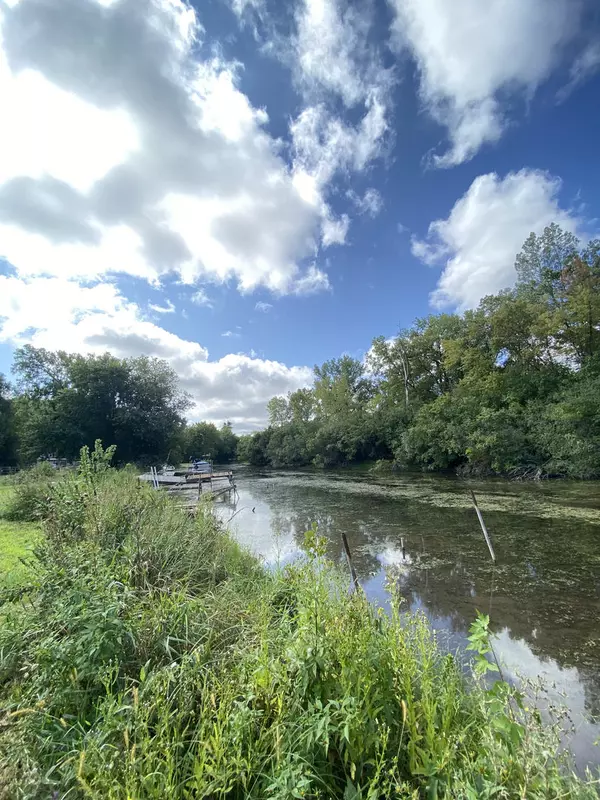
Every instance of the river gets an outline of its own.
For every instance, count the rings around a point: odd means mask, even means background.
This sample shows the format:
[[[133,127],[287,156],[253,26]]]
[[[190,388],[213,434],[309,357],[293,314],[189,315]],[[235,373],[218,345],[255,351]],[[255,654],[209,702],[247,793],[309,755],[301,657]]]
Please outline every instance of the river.
[[[495,650],[508,680],[542,680],[545,689],[535,699],[544,708],[554,705],[568,709],[569,719],[564,723],[566,744],[573,751],[578,767],[600,765],[600,747],[594,744],[600,737],[600,483],[547,482],[536,484],[493,480],[464,482],[456,478],[407,474],[381,478],[361,471],[322,472],[261,470],[238,466],[235,470],[238,493],[235,503],[223,497],[214,504],[221,519],[228,521],[237,539],[271,566],[282,565],[298,555],[305,531],[316,521],[320,534],[327,539],[330,558],[344,561],[341,531],[346,533],[360,582],[373,603],[387,606],[386,575],[392,575],[406,601],[406,608],[425,611],[444,646],[455,652],[464,648],[466,631],[478,610],[490,614]],[[474,489],[496,553],[497,563],[493,565],[471,502],[469,488]]]

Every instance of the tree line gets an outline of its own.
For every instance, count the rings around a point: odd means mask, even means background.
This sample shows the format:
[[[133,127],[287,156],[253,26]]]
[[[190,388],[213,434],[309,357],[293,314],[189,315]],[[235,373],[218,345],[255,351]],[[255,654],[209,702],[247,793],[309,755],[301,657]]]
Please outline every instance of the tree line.
[[[252,464],[274,466],[316,466],[332,467],[382,458],[401,467],[518,476],[600,477],[600,239],[583,244],[573,235],[553,223],[540,235],[530,234],[516,258],[517,285],[483,299],[477,308],[462,313],[432,315],[418,321],[392,339],[376,338],[363,362],[346,356],[315,366],[313,387],[272,399],[268,405],[270,426],[264,431],[239,438],[238,457]]]
[[[13,365],[14,387],[0,374],[0,466],[29,465],[38,459],[51,456],[75,461],[83,445],[92,446],[97,439],[117,446],[116,457],[121,463],[158,464],[167,460],[177,463],[196,456],[222,462],[234,460],[238,440],[228,422],[218,429],[214,424],[205,422],[186,424],[185,415],[191,405],[191,398],[181,391],[176,373],[164,360],[145,357],[119,359],[111,355],[77,355],[51,351],[26,345],[16,351]]]
[[[258,433],[237,437],[228,422],[220,428],[206,421],[188,425],[184,420],[192,399],[181,390],[175,372],[162,360],[145,357],[118,359],[111,355],[73,355],[26,346],[15,351],[13,387],[0,375],[0,465],[29,464],[45,454],[74,460],[83,445],[93,446],[95,439],[117,445],[118,461],[152,464],[204,456],[221,463],[237,459],[259,466],[296,467],[309,465],[331,467],[376,460],[407,468],[521,476],[600,477],[600,239],[582,245],[573,234],[551,224],[541,235],[531,234],[516,258],[516,287],[484,298],[476,309],[460,314],[439,314],[420,319],[392,339],[376,338],[363,361],[344,356],[315,367],[313,385],[268,402],[269,426]]]

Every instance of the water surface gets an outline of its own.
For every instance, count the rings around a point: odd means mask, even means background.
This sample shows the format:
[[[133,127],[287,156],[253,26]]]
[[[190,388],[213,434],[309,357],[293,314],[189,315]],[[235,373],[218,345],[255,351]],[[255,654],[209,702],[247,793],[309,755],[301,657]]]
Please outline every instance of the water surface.
[[[327,538],[330,558],[344,559],[341,531],[347,535],[358,575],[369,598],[383,606],[387,605],[386,573],[397,581],[408,608],[424,610],[446,646],[454,650],[464,645],[466,632],[478,609],[490,615],[497,638],[494,646],[508,678],[543,678],[548,693],[539,697],[539,703],[567,705],[572,723],[566,737],[579,766],[600,764],[600,748],[593,743],[600,737],[600,725],[593,720],[600,716],[600,483],[555,483],[521,484],[498,480],[464,482],[456,478],[415,475],[381,478],[359,472],[259,471],[244,467],[235,469],[239,495],[235,503],[223,498],[215,504],[220,516],[230,523],[238,539],[271,565],[282,564],[298,555],[305,531],[316,521],[320,534]],[[474,489],[496,551],[497,565],[493,565],[470,500],[469,488]]]

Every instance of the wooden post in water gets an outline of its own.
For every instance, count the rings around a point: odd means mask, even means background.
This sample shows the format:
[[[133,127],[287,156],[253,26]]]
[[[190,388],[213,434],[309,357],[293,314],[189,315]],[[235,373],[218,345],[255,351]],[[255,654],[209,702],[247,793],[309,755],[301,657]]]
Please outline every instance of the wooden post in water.
[[[475,495],[472,489],[470,491],[477,516],[483,533],[493,562],[495,563],[496,559],[494,550],[486,527],[481,513],[479,508],[477,502]]]
[[[353,564],[350,550],[348,541],[346,535],[343,530],[341,534],[344,548],[351,574],[354,585],[355,590],[360,590],[361,588],[356,571]]]

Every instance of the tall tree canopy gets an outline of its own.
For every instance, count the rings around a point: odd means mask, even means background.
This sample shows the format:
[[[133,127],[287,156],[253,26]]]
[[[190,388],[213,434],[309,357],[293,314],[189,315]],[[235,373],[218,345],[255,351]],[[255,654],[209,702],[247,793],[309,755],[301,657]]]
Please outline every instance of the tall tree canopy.
[[[71,355],[64,352],[52,352],[27,345],[16,352],[13,370],[16,376],[19,393],[14,402],[22,459],[27,462],[43,454],[53,454],[59,457],[74,458],[84,444],[92,445],[98,437],[108,444],[116,444],[119,461],[154,461],[167,457],[184,423],[183,414],[189,404],[187,396],[181,392],[175,372],[163,361],[146,357],[118,359],[110,355]]]
[[[459,314],[440,314],[421,319],[392,339],[376,338],[364,363],[345,356],[316,367],[313,388],[269,401],[270,428],[240,441],[240,455],[252,463],[296,466],[310,463],[333,466],[373,458],[393,458],[397,464],[428,469],[457,469],[467,472],[514,474],[546,474],[600,477],[600,260],[600,241],[595,240],[582,247],[575,236],[552,224],[540,235],[530,234],[516,260],[517,286],[483,299],[478,308]]]

